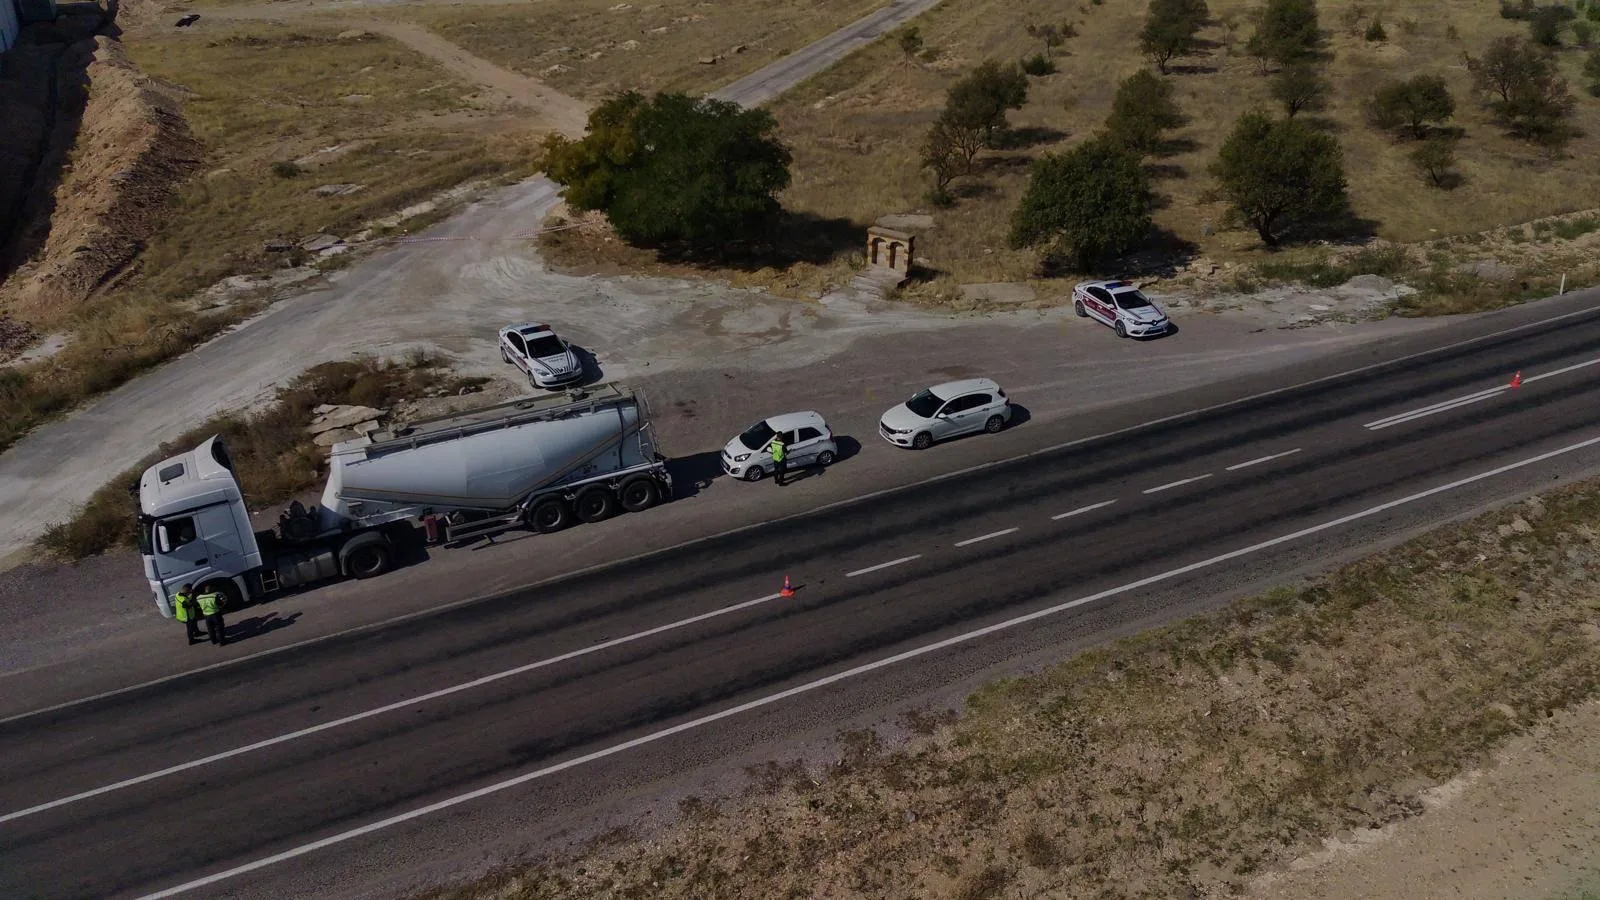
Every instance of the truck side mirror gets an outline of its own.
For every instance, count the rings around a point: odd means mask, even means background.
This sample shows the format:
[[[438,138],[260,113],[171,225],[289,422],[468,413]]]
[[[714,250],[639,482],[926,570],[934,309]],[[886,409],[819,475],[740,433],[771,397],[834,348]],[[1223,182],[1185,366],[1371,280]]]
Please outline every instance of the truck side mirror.
[[[155,528],[157,541],[157,547],[161,553],[170,553],[172,549],[169,534],[165,525],[158,523]]]

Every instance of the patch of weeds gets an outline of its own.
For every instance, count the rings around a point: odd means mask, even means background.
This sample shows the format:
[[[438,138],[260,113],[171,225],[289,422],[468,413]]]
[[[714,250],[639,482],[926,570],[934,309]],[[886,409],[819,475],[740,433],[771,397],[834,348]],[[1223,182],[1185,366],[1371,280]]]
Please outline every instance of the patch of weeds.
[[[1368,274],[1390,277],[1402,274],[1409,268],[1409,256],[1404,247],[1391,246],[1379,248],[1363,248],[1337,262],[1322,254],[1308,261],[1274,260],[1256,264],[1254,268],[1257,275],[1269,282],[1298,283],[1321,288],[1336,287],[1359,275]]]
[[[984,900],[999,895],[1011,877],[1002,867],[991,865],[970,873],[962,878],[956,887],[954,897],[958,900]]]
[[[1058,849],[1056,844],[1037,822],[1030,822],[1023,832],[1018,844],[1018,850],[1028,865],[1041,869],[1049,870],[1054,868],[1058,859]]]
[[[1600,218],[1588,216],[1575,219],[1559,221],[1553,224],[1551,231],[1555,236],[1565,240],[1573,240],[1600,229]]]
[[[303,174],[305,170],[293,161],[277,161],[272,164],[271,171],[274,176],[285,179],[298,177]]]
[[[403,361],[380,362],[374,358],[328,363],[311,368],[282,389],[270,406],[253,415],[223,414],[165,444],[99,490],[67,520],[49,525],[38,545],[55,557],[76,560],[135,543],[137,502],[134,491],[145,468],[196,445],[212,435],[221,435],[229,448],[236,476],[254,509],[274,505],[316,485],[327,455],[304,430],[312,422],[314,408],[322,403],[386,408],[401,400],[451,395],[480,386],[483,380],[455,378],[436,357],[414,353]]]

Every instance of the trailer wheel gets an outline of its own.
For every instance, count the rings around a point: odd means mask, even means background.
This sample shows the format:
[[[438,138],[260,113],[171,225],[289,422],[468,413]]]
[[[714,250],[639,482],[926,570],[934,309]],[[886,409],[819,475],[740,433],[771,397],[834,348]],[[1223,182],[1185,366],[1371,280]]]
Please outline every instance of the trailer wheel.
[[[350,547],[345,555],[344,566],[347,574],[358,579],[376,577],[389,571],[392,565],[392,553],[387,543],[378,541],[372,541]]]
[[[534,529],[541,533],[552,533],[563,529],[570,524],[570,514],[565,503],[557,498],[548,498],[536,504],[528,514],[528,520]]]
[[[593,486],[579,493],[575,501],[576,515],[582,521],[588,523],[598,522],[615,515],[617,508],[616,496],[607,487]]]
[[[624,509],[630,513],[642,511],[656,505],[659,499],[659,491],[654,481],[649,478],[636,478],[622,485],[620,494],[621,504]]]

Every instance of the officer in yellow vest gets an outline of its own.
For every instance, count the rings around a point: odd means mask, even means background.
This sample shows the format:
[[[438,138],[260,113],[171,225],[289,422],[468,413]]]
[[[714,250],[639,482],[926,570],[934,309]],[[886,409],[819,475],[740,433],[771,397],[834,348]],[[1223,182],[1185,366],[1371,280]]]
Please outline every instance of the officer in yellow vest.
[[[783,487],[787,471],[787,450],[786,445],[781,434],[774,436],[769,447],[774,466],[774,482]]]
[[[198,608],[193,595],[193,585],[187,582],[173,597],[174,617],[185,625],[189,646],[200,640],[200,634],[197,620],[199,615]]]
[[[224,622],[222,612],[224,600],[222,595],[215,591],[208,591],[198,595],[196,599],[201,613],[205,618],[209,638],[212,643],[220,646],[226,643]]]

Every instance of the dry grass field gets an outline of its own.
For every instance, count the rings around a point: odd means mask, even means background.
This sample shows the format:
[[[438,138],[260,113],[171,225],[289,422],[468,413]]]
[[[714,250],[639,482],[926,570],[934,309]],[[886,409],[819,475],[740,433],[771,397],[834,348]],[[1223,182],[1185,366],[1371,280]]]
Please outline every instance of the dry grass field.
[[[885,5],[884,0],[743,0],[736,4],[716,4],[695,0],[626,3],[619,0],[566,0],[513,6],[456,6],[410,9],[396,14],[428,26],[476,55],[526,75],[537,77],[565,93],[592,101],[618,90],[707,92],[754,71]]]
[[[782,99],[774,107],[796,156],[794,184],[784,199],[788,208],[865,224],[886,213],[922,210],[936,213],[937,225],[918,244],[933,268],[963,282],[1021,279],[1035,275],[1035,258],[1005,248],[1008,217],[1026,184],[1029,159],[1088,137],[1106,117],[1118,81],[1146,65],[1136,39],[1147,4],[1124,0],[1099,3],[1053,0],[1017,7],[980,0],[950,0],[919,20],[922,36],[938,55],[932,62],[909,62],[887,41],[866,49]],[[1464,234],[1600,205],[1600,101],[1582,90],[1580,51],[1561,50],[1561,64],[1578,98],[1576,122],[1583,135],[1558,155],[1509,139],[1472,97],[1462,52],[1480,53],[1495,36],[1527,33],[1526,23],[1501,19],[1491,0],[1397,0],[1368,6],[1364,17],[1350,1],[1321,3],[1321,23],[1330,33],[1332,99],[1322,118],[1344,147],[1354,209],[1383,238],[1406,243]],[[1218,0],[1211,5],[1213,19],[1238,21],[1231,53],[1223,24],[1213,24],[1200,35],[1213,44],[1200,56],[1178,60],[1172,81],[1189,124],[1173,134],[1186,148],[1159,163],[1157,223],[1211,258],[1262,259],[1254,233],[1221,229],[1222,204],[1207,202],[1208,166],[1237,115],[1253,106],[1272,107],[1267,80],[1243,51],[1253,2]],[[955,79],[984,59],[1012,60],[1043,49],[1024,32],[1028,23],[1072,23],[1080,33],[1057,52],[1058,74],[1031,79],[1029,101],[1010,118],[1033,146],[981,156],[986,172],[957,189],[963,198],[944,212],[927,207],[928,176],[917,168],[918,145]],[[1454,124],[1466,130],[1457,151],[1464,184],[1449,192],[1427,185],[1407,159],[1409,148],[1367,126],[1360,104],[1382,80],[1422,73],[1443,75],[1458,101]],[[1368,43],[1360,32],[1373,14],[1382,14],[1389,40]]]
[[[1589,483],[1439,531],[1295,589],[1285,589],[1078,657],[1039,674],[989,685],[969,698],[959,716],[907,715],[900,738],[859,731],[841,735],[839,758],[828,764],[776,761],[752,769],[744,798],[685,800],[673,824],[634,835],[610,835],[576,857],[498,874],[468,888],[430,893],[432,900],[530,900],[540,898],[944,897],[1237,897],[1248,880],[1320,847],[1325,837],[1403,820],[1422,812],[1424,792],[1477,766],[1509,737],[1596,696],[1600,681],[1600,484]]]

